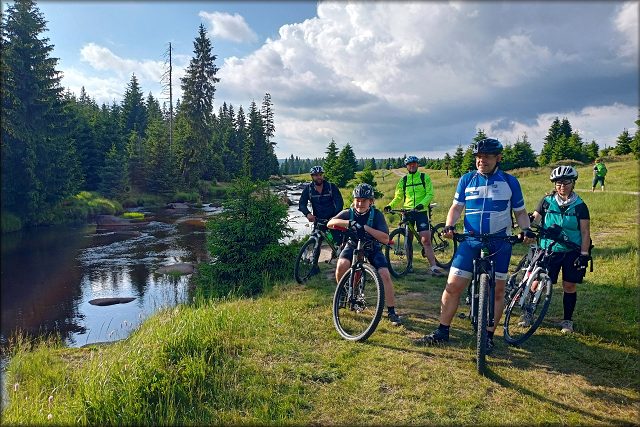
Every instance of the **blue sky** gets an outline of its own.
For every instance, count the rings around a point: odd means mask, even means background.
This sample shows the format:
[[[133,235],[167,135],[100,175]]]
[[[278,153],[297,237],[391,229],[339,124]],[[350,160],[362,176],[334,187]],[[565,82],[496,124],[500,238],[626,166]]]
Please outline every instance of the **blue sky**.
[[[132,73],[136,73],[144,92],[162,98],[160,84],[166,47],[170,41],[174,49],[174,93],[179,91],[179,80],[191,57],[198,26],[202,23],[210,34],[219,69],[215,111],[224,101],[246,109],[253,99],[259,104],[267,91],[271,94],[276,117],[277,156],[321,157],[333,137],[340,148],[349,142],[358,157],[397,157],[409,154],[437,157],[468,144],[478,128],[508,144],[525,134],[538,152],[554,117],[567,117],[586,142],[594,139],[602,146],[611,146],[625,127],[633,133],[638,112],[638,2],[314,2],[296,1],[274,2],[171,2],[141,1],[135,2],[43,1],[37,4],[48,22],[48,37],[54,46],[63,85],[78,94],[81,86],[99,103],[119,102]]]

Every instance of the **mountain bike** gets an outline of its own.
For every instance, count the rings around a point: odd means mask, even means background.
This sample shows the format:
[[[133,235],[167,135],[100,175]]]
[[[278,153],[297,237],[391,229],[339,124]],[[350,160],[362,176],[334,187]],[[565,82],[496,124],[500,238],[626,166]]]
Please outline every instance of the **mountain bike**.
[[[341,227],[335,227],[334,229],[345,232],[345,242],[347,238],[356,243],[350,268],[342,277],[337,284],[333,300],[333,323],[340,336],[349,341],[364,341],[374,332],[382,316],[385,298],[383,282],[376,269],[366,260],[365,252],[373,249],[374,241],[358,235],[355,231]]]
[[[557,243],[561,243],[576,251],[580,252],[580,246],[568,240],[566,236],[553,229],[539,231],[538,237],[546,237],[553,241],[551,245],[545,249],[537,248],[530,263],[524,270],[523,276],[505,310],[504,329],[504,338],[507,343],[513,345],[520,345],[529,338],[537,329],[542,322],[550,304],[553,290],[553,285],[549,276],[548,268],[553,252],[553,248]]]
[[[505,285],[504,302],[504,309],[505,311],[511,301],[515,295],[526,272],[533,259],[536,252],[539,248],[538,240],[537,242],[530,245],[527,253],[523,255],[513,270],[513,273],[509,275]],[[539,226],[533,223],[532,222],[530,227],[532,231],[537,232],[539,231]],[[539,233],[538,238],[539,240]]]
[[[313,230],[308,240],[302,246],[296,260],[294,270],[294,276],[296,281],[301,284],[307,280],[313,275],[319,273],[319,269],[318,262],[322,245],[325,241],[329,246],[331,250],[331,255],[330,259],[324,262],[329,263],[338,257],[340,250],[340,246],[335,240],[333,236],[326,226],[329,220],[319,219],[315,220],[313,226]]]
[[[414,247],[414,238],[423,257],[427,257],[426,256],[420,237],[413,224],[413,213],[418,212],[414,210],[398,209],[400,210],[391,210],[391,213],[398,213],[402,216],[398,227],[390,233],[390,245],[386,247],[385,252],[390,272],[393,277],[399,278],[411,271],[412,267]],[[442,234],[445,224],[440,222],[433,227],[430,222],[429,228],[431,231],[431,243],[436,260],[436,265],[447,270],[450,266],[457,247],[457,242],[454,240],[450,241],[442,237],[441,232]],[[428,220],[431,221],[431,216],[432,208],[438,204],[429,204]]]
[[[476,354],[477,370],[481,375],[485,375],[486,367],[487,339],[487,328],[495,325],[494,301],[495,297],[495,273],[494,262],[490,257],[490,251],[489,246],[492,241],[505,241],[512,245],[521,241],[518,236],[499,236],[492,234],[454,233],[453,236],[455,241],[461,242],[467,240],[479,240],[482,244],[480,255],[474,258],[472,279],[469,286],[471,308],[469,317],[476,336]]]

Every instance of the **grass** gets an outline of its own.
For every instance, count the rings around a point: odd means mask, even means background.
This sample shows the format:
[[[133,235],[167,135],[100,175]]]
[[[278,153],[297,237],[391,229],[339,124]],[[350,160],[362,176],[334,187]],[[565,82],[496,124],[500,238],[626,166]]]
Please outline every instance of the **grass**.
[[[637,191],[638,171],[636,161],[610,162],[606,194],[580,190],[590,186],[590,167],[579,168],[578,190],[590,207],[595,247],[594,270],[579,287],[575,319],[576,334],[564,337],[554,323],[562,314],[561,289],[556,286],[551,308],[540,330],[520,348],[508,347],[499,339],[494,353],[488,358],[489,376],[481,377],[475,373],[474,338],[468,320],[456,317],[452,325],[450,346],[430,348],[414,347],[411,341],[436,327],[443,281],[426,275],[427,266],[422,257],[415,262],[416,273],[395,282],[398,310],[407,319],[404,326],[397,328],[384,319],[367,343],[350,343],[339,338],[332,325],[330,304],[334,285],[331,266],[322,265],[322,274],[303,286],[292,283],[276,284],[268,293],[256,299],[208,300],[161,311],[149,319],[126,340],[107,346],[71,349],[50,343],[34,345],[23,340],[15,345],[7,377],[9,403],[2,415],[2,424],[200,425],[223,424],[420,424],[502,424],[637,425],[640,400],[638,281],[638,196],[613,191]],[[444,171],[430,171],[441,207],[434,213],[436,222],[443,219],[451,200],[457,179],[445,177]],[[521,177],[528,210],[532,210],[549,186],[547,170]],[[385,193],[378,206],[391,199],[397,175],[378,179],[378,188]],[[459,314],[468,310],[462,304]]]

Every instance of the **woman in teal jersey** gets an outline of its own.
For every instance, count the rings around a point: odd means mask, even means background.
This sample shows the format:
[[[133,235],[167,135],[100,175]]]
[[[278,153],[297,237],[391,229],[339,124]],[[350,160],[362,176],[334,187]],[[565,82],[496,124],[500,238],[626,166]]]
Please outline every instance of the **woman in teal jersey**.
[[[549,270],[551,281],[556,284],[561,268],[563,276],[563,300],[564,316],[560,325],[563,333],[573,333],[573,322],[572,318],[577,299],[576,284],[581,283],[590,258],[589,251],[591,243],[590,234],[590,219],[588,207],[580,197],[573,191],[578,177],[577,171],[572,166],[559,166],[551,171],[550,180],[554,183],[555,189],[540,201],[533,215],[534,223],[541,224],[544,230],[554,227],[558,227],[564,237],[581,248],[579,253],[562,244],[555,244],[552,249],[554,253]],[[552,239],[541,239],[541,247],[546,248],[551,245]]]

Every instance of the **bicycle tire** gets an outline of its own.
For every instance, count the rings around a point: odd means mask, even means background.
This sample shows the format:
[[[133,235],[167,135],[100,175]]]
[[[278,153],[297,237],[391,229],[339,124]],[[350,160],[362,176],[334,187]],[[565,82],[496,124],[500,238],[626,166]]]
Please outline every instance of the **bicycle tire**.
[[[521,282],[523,278],[527,268],[531,261],[530,253],[528,251],[520,260],[514,269],[512,274],[508,278],[505,285],[504,302],[503,306],[506,313],[506,310],[518,289],[518,287]]]
[[[412,248],[409,248],[407,240],[406,229],[404,228],[396,228],[390,235],[390,239],[393,243],[390,245],[385,246],[385,255],[390,272],[393,277],[398,278],[402,277],[407,274],[409,266],[411,265],[412,259]]]
[[[449,269],[451,265],[457,249],[458,242],[455,240],[444,239],[440,234],[444,231],[445,223],[437,223],[432,229],[431,238],[431,242],[437,264],[440,268]]]
[[[538,286],[543,286],[542,292],[540,296],[540,301],[533,303],[534,292],[529,291],[525,298],[523,307],[520,304],[520,300],[525,288],[524,284],[518,288],[518,290],[507,308],[503,325],[504,333],[504,339],[508,344],[516,346],[524,343],[527,339],[533,335],[542,322],[550,305],[553,289],[553,285],[548,277],[541,277],[539,272],[535,280],[539,279]],[[524,317],[527,313],[531,316],[529,324],[520,324],[525,320]]]
[[[319,257],[319,246],[317,236],[311,236],[302,246],[296,259],[294,270],[294,276],[297,283],[302,284],[312,276],[314,266],[317,266],[317,262]]]
[[[483,272],[479,277],[479,296],[478,319],[476,354],[477,370],[480,375],[485,375],[486,369],[487,337],[488,309],[488,299],[489,275]]]
[[[375,330],[382,316],[384,307],[384,287],[381,279],[375,268],[368,264],[364,264],[354,271],[361,276],[354,283],[358,285],[359,293],[356,299],[355,310],[348,300],[348,289],[351,275],[354,270],[348,270],[339,281],[334,294],[333,303],[333,319],[335,328],[341,337],[347,340],[361,342],[366,340]]]

